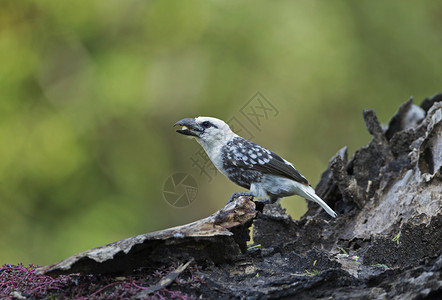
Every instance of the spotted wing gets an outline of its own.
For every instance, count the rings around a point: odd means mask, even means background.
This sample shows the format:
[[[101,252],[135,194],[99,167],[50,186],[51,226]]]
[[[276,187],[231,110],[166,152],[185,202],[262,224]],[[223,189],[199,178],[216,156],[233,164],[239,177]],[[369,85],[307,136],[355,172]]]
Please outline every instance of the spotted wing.
[[[309,184],[305,177],[289,163],[273,152],[254,143],[239,137],[236,137],[226,145],[224,163],[237,166],[246,169],[259,171],[264,174],[269,174],[284,177],[308,185]]]

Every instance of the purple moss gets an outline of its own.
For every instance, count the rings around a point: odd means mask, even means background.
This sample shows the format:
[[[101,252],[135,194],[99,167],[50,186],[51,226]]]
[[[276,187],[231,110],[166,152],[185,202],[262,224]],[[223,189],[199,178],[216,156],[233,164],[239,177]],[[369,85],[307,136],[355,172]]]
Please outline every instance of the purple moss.
[[[37,266],[30,265],[26,267],[21,264],[16,265],[4,265],[0,270],[0,298],[12,298],[17,297],[20,295],[24,297],[32,297],[41,298],[46,297],[50,294],[54,294],[59,292],[70,283],[70,277],[62,275],[55,278],[49,276],[38,274],[36,271]]]
[[[163,266],[159,268],[144,268],[136,270],[129,276],[125,277],[119,277],[95,275],[82,275],[78,274],[62,275],[55,277],[39,274],[36,270],[37,266],[31,265],[26,267],[21,264],[16,265],[4,265],[0,270],[0,299],[31,298],[38,299],[54,297],[75,299],[79,300],[94,299],[123,299],[133,297],[150,286],[155,284],[162,278],[177,268],[177,265],[167,266]],[[199,266],[189,266],[184,272],[180,274],[173,284],[150,295],[150,299],[176,299],[187,300],[197,298],[198,290],[205,283],[203,278],[199,275],[200,271]]]

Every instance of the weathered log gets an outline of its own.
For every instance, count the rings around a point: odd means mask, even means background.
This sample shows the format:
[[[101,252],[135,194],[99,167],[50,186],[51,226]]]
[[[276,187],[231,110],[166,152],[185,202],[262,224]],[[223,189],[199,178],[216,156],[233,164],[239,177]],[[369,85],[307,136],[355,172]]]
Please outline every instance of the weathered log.
[[[244,252],[249,238],[248,228],[256,214],[255,203],[247,197],[241,197],[229,203],[222,209],[204,219],[188,224],[150,233],[140,235],[82,252],[52,265],[42,267],[37,270],[41,273],[51,275],[75,273],[79,272],[85,274],[100,274],[128,272],[140,267],[164,263],[169,264],[175,261],[194,259],[198,261],[210,260],[214,262],[224,262],[235,259],[241,248]]]
[[[167,265],[184,263],[195,258],[193,264],[205,267],[199,271],[207,283],[190,292],[191,296],[209,298],[284,298],[311,299],[348,298],[353,299],[392,298],[397,299],[436,298],[442,292],[442,240],[441,236],[442,220],[442,93],[424,101],[420,107],[413,104],[411,100],[402,105],[385,130],[381,127],[374,112],[370,110],[363,112],[367,128],[374,138],[371,142],[357,151],[348,162],[347,147],[342,148],[330,161],[329,167],[323,174],[316,191],[338,214],[338,218],[332,220],[316,205],[310,202],[308,212],[299,220],[292,220],[278,204],[255,207],[254,203],[243,196],[208,218],[183,226],[131,238],[81,253],[56,264],[40,268],[41,272],[52,274],[79,272],[88,273],[130,272],[134,268],[155,263]],[[253,223],[253,247],[247,249],[248,229]],[[174,288],[185,290],[181,285]]]

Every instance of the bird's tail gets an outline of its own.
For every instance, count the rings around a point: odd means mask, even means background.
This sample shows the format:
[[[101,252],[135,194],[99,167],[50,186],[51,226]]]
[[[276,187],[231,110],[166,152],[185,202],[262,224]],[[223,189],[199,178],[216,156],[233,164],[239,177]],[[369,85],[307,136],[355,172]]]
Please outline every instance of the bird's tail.
[[[334,218],[336,218],[337,214],[318,196],[316,194],[313,188],[309,186],[303,186],[302,190],[303,194],[302,196],[308,200],[313,201],[319,204],[328,214]]]

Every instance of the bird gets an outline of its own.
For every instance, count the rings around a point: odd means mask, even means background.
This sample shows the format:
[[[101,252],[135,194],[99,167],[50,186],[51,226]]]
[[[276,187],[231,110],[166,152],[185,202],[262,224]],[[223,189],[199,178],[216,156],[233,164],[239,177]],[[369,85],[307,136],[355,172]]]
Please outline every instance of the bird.
[[[274,203],[287,196],[298,195],[306,199],[318,203],[331,217],[336,218],[337,214],[318,196],[305,177],[289,162],[273,152],[257,144],[242,138],[231,130],[228,124],[218,118],[200,116],[195,118],[185,118],[175,123],[174,126],[183,126],[175,132],[194,138],[202,147],[212,162],[219,171],[234,183],[250,191],[249,192],[235,193],[230,197],[229,202],[240,196],[251,196],[265,203]]]

